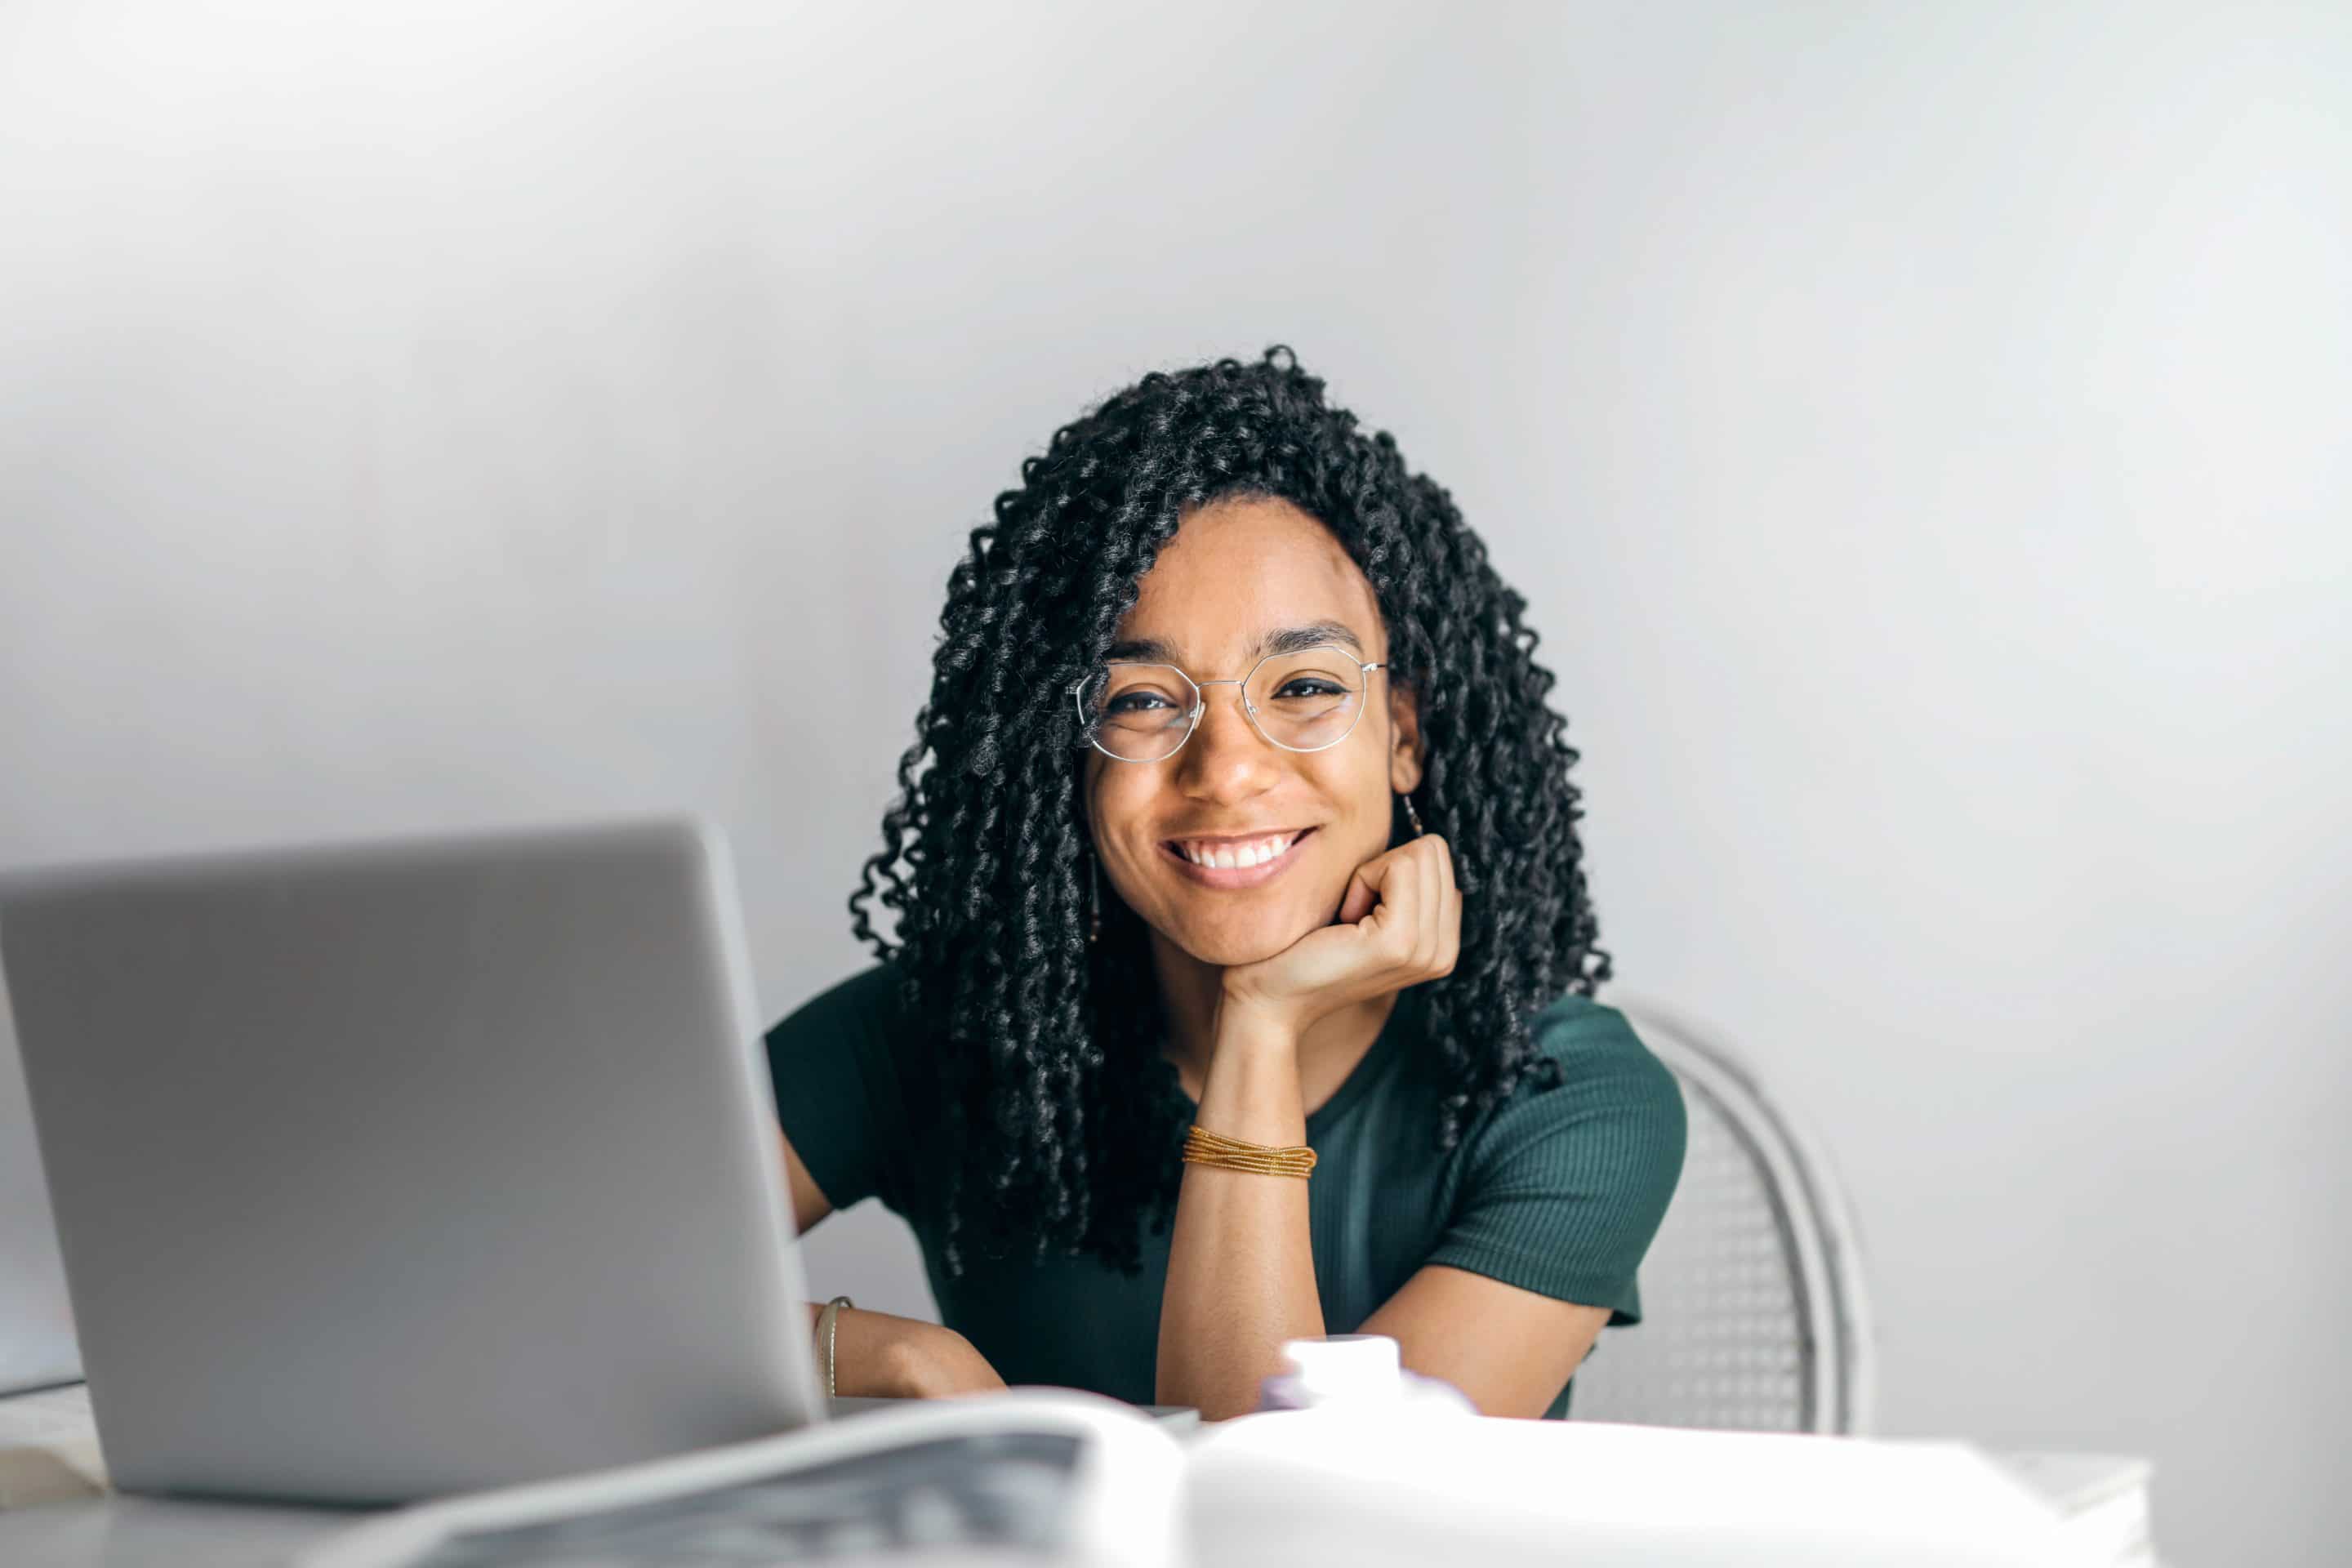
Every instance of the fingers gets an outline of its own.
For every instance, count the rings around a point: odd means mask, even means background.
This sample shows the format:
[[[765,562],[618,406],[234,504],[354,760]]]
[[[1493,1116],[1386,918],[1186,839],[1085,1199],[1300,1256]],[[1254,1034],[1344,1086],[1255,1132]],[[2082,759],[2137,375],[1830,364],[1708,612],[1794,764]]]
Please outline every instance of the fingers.
[[[1370,860],[1352,876],[1338,916],[1342,923],[1360,924],[1407,984],[1450,973],[1458,959],[1462,900],[1454,879],[1450,847],[1442,837],[1431,833]]]
[[[1453,972],[1459,955],[1463,901],[1454,876],[1450,847],[1441,838],[1437,838],[1435,858],[1443,885],[1443,912],[1440,923],[1440,941],[1434,976],[1447,975]]]
[[[1441,942],[1441,924],[1444,905],[1444,892],[1442,877],[1424,852],[1417,870],[1420,916],[1412,973],[1415,981],[1427,977]]]
[[[1360,919],[1374,892],[1380,897],[1366,925],[1398,985],[1414,985],[1441,973],[1449,942],[1461,920],[1444,840],[1429,834],[1359,865],[1340,905],[1340,917]]]
[[[1364,924],[1374,937],[1381,956],[1390,966],[1408,963],[1419,941],[1423,900],[1418,897],[1422,874],[1410,857],[1392,851],[1368,863],[1357,875],[1366,878],[1379,895],[1379,903]]]
[[[1438,835],[1426,835],[1424,839],[1433,846],[1432,852],[1442,890],[1437,947],[1433,963],[1433,977],[1451,974],[1459,953],[1462,900],[1455,877],[1450,844]]]
[[[1352,875],[1338,918],[1343,923],[1360,923],[1377,906],[1397,901],[1398,890],[1390,886],[1390,879],[1404,858],[1409,846],[1387,851],[1359,867]]]
[[[1412,959],[1413,983],[1450,973],[1458,952],[1462,900],[1454,879],[1450,847],[1441,837],[1433,834],[1421,836],[1410,847],[1416,852],[1421,896],[1420,942]]]

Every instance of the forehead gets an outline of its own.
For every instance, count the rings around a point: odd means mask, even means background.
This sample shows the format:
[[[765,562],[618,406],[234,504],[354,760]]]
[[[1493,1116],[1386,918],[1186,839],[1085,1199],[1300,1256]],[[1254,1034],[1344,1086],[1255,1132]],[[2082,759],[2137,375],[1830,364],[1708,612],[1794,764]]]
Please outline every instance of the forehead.
[[[1326,622],[1351,629],[1369,660],[1381,658],[1384,631],[1370,584],[1334,536],[1312,516],[1285,500],[1252,497],[1218,502],[1188,515],[1139,585],[1138,602],[1118,627],[1120,641],[1161,644],[1177,661],[1225,674],[1224,664],[1248,658],[1269,634]]]

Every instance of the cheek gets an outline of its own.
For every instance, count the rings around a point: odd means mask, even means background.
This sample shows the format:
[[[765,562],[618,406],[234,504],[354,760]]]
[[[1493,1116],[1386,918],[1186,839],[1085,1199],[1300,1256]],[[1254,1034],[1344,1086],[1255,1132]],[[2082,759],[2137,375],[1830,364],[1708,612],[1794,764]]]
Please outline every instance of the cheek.
[[[1297,879],[1294,897],[1302,910],[1327,916],[1337,909],[1355,871],[1387,850],[1387,836],[1384,827],[1370,826],[1359,820],[1335,826],[1317,836],[1321,840],[1311,875]]]
[[[1156,792],[1153,781],[1117,771],[1120,765],[1097,757],[1097,766],[1090,766],[1086,783],[1089,823],[1105,873],[1120,889],[1131,889],[1150,873],[1155,845],[1145,826],[1150,820]]]
[[[1387,849],[1392,814],[1392,795],[1388,787],[1386,769],[1371,747],[1362,756],[1350,759],[1351,765],[1335,769],[1318,782],[1321,792],[1333,809],[1333,818],[1326,831],[1333,847],[1353,857],[1349,870]]]
[[[1134,768],[1122,766],[1092,751],[1080,784],[1089,822],[1097,844],[1116,845],[1121,839],[1123,826],[1134,818],[1139,810],[1148,805],[1152,793],[1150,780],[1137,777]]]

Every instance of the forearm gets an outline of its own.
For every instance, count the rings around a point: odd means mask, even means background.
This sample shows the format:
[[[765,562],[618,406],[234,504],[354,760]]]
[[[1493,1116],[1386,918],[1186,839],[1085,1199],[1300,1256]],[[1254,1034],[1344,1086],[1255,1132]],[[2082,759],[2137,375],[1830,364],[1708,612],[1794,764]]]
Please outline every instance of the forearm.
[[[1186,1163],[1181,1179],[1161,1312],[1157,1363],[1158,1401],[1196,1406],[1206,1419],[1223,1419],[1255,1408],[1260,1379],[1283,1370],[1279,1346],[1286,1339],[1320,1336],[1325,1331],[1312,1260],[1307,1180]],[[1305,1124],[1294,1039],[1238,1021],[1222,1027],[1204,1082],[1197,1121],[1205,1129],[1247,1142],[1285,1147],[1305,1142]]]
[[[940,1325],[877,1311],[845,1309],[836,1315],[835,1325],[835,1384],[837,1393],[845,1396],[929,1397],[1002,1388],[1003,1380],[962,1336]],[[818,1303],[809,1304],[812,1328],[823,1308]]]

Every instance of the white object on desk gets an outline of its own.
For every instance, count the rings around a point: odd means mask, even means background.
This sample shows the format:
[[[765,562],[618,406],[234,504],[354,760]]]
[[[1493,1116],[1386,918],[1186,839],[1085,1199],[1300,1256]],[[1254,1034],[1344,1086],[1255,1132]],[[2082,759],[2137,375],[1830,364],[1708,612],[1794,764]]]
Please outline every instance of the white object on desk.
[[[1990,1455],[1996,1463],[2024,1483],[2055,1510],[2063,1521],[2062,1531],[2086,1562],[2123,1568],[2155,1568],[2150,1496],[2151,1463],[2144,1458],[2098,1454],[2006,1452]]]
[[[1216,1425],[1190,1446],[1185,1466],[1197,1560],[1239,1568],[1301,1552],[1285,1566],[1354,1554],[1364,1568],[1388,1562],[1558,1560],[1569,1548],[1667,1563],[1853,1563],[2146,1564],[2147,1461],[2082,1455],[1986,1455],[1962,1445],[1479,1419],[1446,1423],[1442,1443],[1411,1437],[1367,1458],[1303,1425],[1274,1430],[1265,1422],[1312,1423],[1313,1412]],[[149,1500],[106,1493],[0,1512],[0,1563],[75,1568],[245,1568],[288,1563],[353,1526],[351,1512]],[[79,1389],[0,1401],[0,1448],[28,1440],[96,1453]],[[2026,1556],[2001,1525],[2019,1525]],[[2113,1526],[2136,1511],[2140,1531]],[[2035,1536],[2059,1555],[2033,1556]],[[2011,1475],[2046,1500],[2036,1506]],[[865,1415],[830,1430],[856,1431]]]
[[[1347,1563],[1357,1568],[1423,1568],[1432,1562],[1475,1562],[1492,1568],[1566,1562],[1694,1564],[1902,1564],[1914,1568],[2083,1568],[2087,1560],[2062,1534],[2055,1512],[1970,1446],[1568,1422],[1367,1422],[1336,1409],[1247,1416],[1220,1425],[1192,1447],[1186,1511],[1200,1560],[1228,1568],[1291,1568],[1303,1562]]]
[[[1395,1401],[1401,1398],[1403,1385],[1399,1342],[1387,1335],[1354,1333],[1286,1341],[1282,1348],[1301,1392],[1313,1403],[1367,1398]]]
[[[439,1563],[623,1564],[854,1558],[887,1552],[892,1563],[1052,1562],[1076,1568],[1169,1568],[1184,1560],[1179,1502],[1185,1467],[1177,1441],[1134,1407],[1077,1391],[1020,1389],[981,1398],[917,1401],[796,1433],[587,1475],[418,1505],[360,1525],[304,1552],[299,1568],[424,1568]]]

